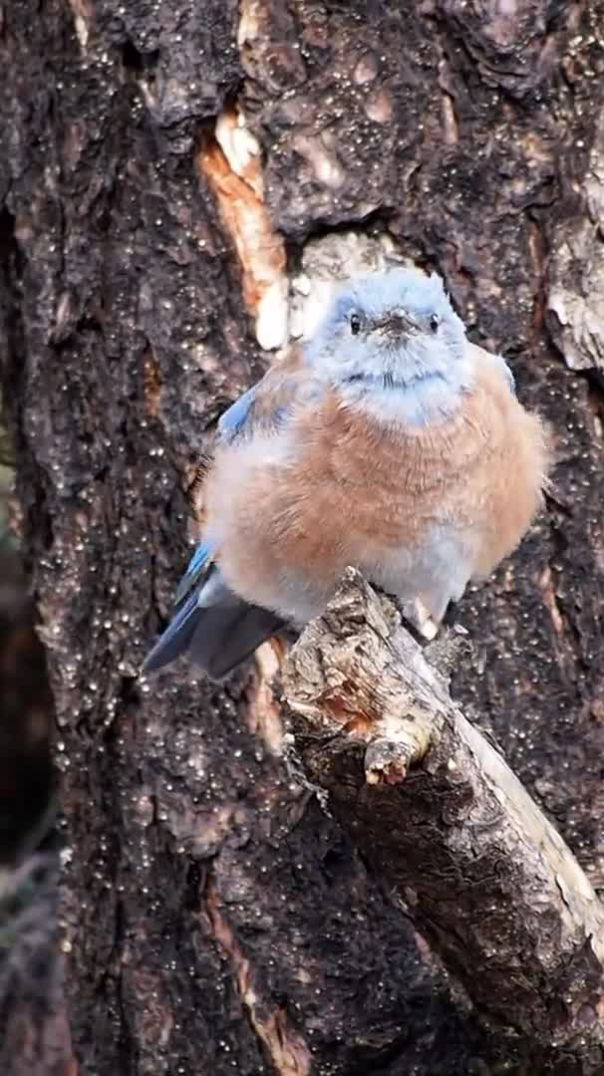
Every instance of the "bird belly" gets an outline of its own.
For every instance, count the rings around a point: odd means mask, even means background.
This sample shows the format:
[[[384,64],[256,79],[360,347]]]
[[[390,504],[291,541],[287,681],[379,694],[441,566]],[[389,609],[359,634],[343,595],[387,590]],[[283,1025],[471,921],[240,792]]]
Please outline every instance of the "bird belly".
[[[325,457],[324,466],[311,472],[297,456],[275,455],[275,445],[268,439],[266,445],[255,445],[255,459],[247,452],[231,449],[218,458],[208,488],[209,527],[219,549],[218,562],[229,586],[247,601],[270,609],[300,627],[322,612],[347,566],[357,567],[371,582],[405,602],[420,595],[433,616],[440,620],[450,600],[460,598],[471,572],[469,544],[462,541],[452,525],[439,522],[440,495],[409,493],[392,457],[381,468],[376,458],[354,485],[346,471],[334,466],[334,458]]]
[[[382,554],[361,562],[358,567],[370,581],[398,599],[403,604],[420,598],[434,620],[440,621],[450,601],[459,601],[472,574],[475,541],[472,535],[462,535],[451,526],[435,524],[426,535],[425,540],[413,546],[384,550]]]

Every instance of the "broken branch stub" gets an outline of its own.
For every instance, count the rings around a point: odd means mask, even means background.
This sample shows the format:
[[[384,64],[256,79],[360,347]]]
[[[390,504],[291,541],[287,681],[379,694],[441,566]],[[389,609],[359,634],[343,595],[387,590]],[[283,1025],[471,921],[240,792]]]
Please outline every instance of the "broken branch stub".
[[[297,756],[311,781],[328,794],[329,807],[390,890],[411,908],[414,920],[448,968],[460,980],[479,1011],[505,1029],[529,1037],[538,1047],[604,1059],[604,909],[568,848],[495,749],[451,701],[447,685],[406,630],[391,602],[378,596],[352,568],[323,616],[310,624],[294,648],[284,671],[284,689]]]

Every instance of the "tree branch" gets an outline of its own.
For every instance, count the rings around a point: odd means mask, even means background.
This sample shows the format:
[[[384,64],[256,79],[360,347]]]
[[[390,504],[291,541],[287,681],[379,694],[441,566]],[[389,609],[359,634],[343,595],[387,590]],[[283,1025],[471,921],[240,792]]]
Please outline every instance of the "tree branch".
[[[388,599],[380,597],[351,569],[323,617],[310,624],[291,653],[283,677],[296,753],[310,779],[329,795],[329,807],[394,896],[406,904],[420,930],[448,968],[461,981],[478,1010],[500,1026],[525,1036],[541,1049],[558,1048],[568,1056],[588,1053],[602,1063],[604,1039],[604,909],[568,848],[494,748],[451,700],[444,678],[429,664],[421,649],[401,625],[398,614]]]

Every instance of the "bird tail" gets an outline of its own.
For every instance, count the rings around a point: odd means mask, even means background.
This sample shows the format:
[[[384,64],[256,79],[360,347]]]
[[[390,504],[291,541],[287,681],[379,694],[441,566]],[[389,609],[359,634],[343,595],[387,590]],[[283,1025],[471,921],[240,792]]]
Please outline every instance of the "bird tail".
[[[249,604],[229,590],[218,568],[213,565],[203,586],[189,595],[177,610],[168,626],[147,657],[141,671],[145,674],[157,671],[188,651],[193,662],[204,670],[212,680],[220,680],[253,653],[258,646],[283,626],[283,622],[275,613]]]

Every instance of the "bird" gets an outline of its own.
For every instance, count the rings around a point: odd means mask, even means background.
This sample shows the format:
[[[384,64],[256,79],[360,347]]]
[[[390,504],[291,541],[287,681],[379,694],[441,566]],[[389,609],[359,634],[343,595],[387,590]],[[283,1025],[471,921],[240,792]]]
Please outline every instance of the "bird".
[[[205,529],[178,588],[173,617],[144,662],[143,673],[155,672],[185,652],[213,680],[220,681],[250,656],[262,642],[286,626],[298,631],[323,611],[348,566],[357,568],[369,582],[396,598],[403,609],[413,607],[428,639],[437,631],[450,603],[459,601],[471,580],[483,580],[516,548],[542,504],[551,457],[547,428],[538,415],[527,411],[517,397],[514,377],[503,357],[471,343],[438,274],[400,265],[358,275],[340,284],[310,339],[294,344],[219,419],[215,452],[204,483]]]

